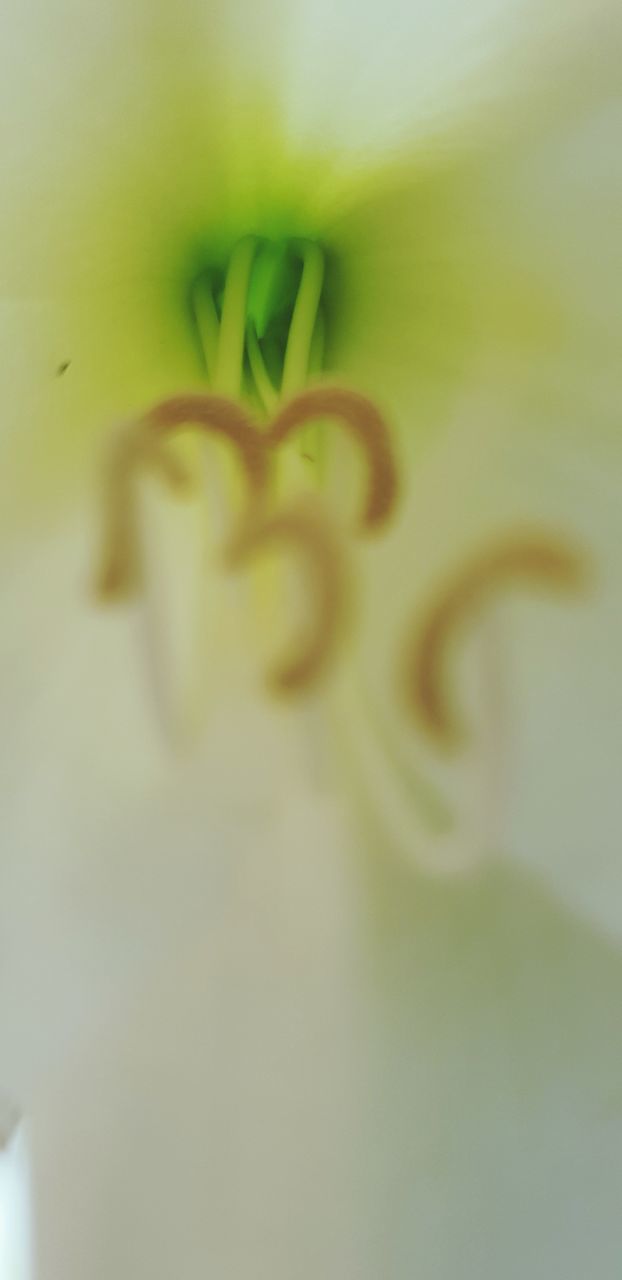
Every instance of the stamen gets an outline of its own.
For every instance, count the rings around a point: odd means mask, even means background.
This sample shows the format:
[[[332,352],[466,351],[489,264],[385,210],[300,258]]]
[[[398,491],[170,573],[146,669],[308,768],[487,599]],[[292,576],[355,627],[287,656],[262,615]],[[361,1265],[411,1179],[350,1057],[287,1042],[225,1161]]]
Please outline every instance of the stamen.
[[[147,428],[156,432],[167,432],[194,425],[209,433],[224,436],[236,447],[252,494],[257,495],[263,489],[267,477],[268,461],[263,436],[243,408],[227,397],[208,394],[191,393],[170,398],[158,404],[147,413],[143,420]]]
[[[214,384],[219,392],[228,395],[236,395],[240,392],[242,376],[247,312],[247,302],[253,262],[256,249],[256,239],[250,236],[239,242],[231,255],[225,285],[219,334],[217,363]]]
[[[278,402],[278,393],[273,384],[265,364],[261,348],[254,325],[249,324],[247,339],[247,347],[250,367],[256,389],[265,411],[269,414],[275,413]]]
[[[190,477],[179,461],[157,443],[146,429],[144,423],[140,422],[130,426],[116,441],[103,472],[104,495],[103,504],[105,526],[101,562],[95,585],[96,594],[102,599],[110,600],[133,594],[140,584],[140,572],[134,496],[134,481],[139,466],[149,466],[159,472],[162,480],[178,493],[186,491],[190,484]]]
[[[326,327],[324,317],[322,311],[318,309],[311,345],[309,361],[309,369],[311,374],[319,374],[323,366],[326,341]]]
[[[238,568],[266,545],[272,543],[292,546],[300,552],[307,564],[310,591],[315,605],[315,618],[308,635],[299,643],[293,656],[275,668],[268,677],[269,687],[278,692],[292,692],[307,689],[321,676],[334,653],[343,623],[347,597],[345,565],[341,543],[333,527],[317,504],[307,499],[296,506],[270,517],[247,521],[227,557],[230,568]]]
[[[291,321],[284,361],[282,384],[281,388],[283,396],[290,396],[303,386],[307,379],[314,334],[324,279],[324,256],[320,247],[309,241],[303,247],[303,271]]]
[[[206,377],[211,381],[216,377],[219,345],[219,321],[213,294],[212,283],[208,272],[204,272],[195,282],[191,293],[190,304],[195,325],[200,350],[204,360]]]
[[[386,521],[396,501],[398,484],[396,467],[388,428],[386,422],[373,402],[357,392],[338,387],[316,387],[303,392],[284,406],[272,423],[267,436],[268,444],[275,449],[295,431],[315,420],[328,417],[340,420],[352,433],[367,455],[369,478],[368,496],[361,521],[362,528],[367,531],[378,527]]]
[[[155,406],[125,432],[116,443],[104,474],[104,516],[106,524],[101,568],[97,576],[97,592],[102,598],[111,599],[132,593],[140,584],[134,491],[136,471],[140,465],[154,466],[172,489],[180,490],[188,486],[190,477],[165,446],[165,434],[194,424],[209,432],[224,436],[236,447],[248,481],[251,512],[259,501],[267,476],[267,457],[263,438],[243,409],[227,398],[209,395],[189,394],[168,399]]]
[[[517,535],[515,539],[481,555],[465,568],[431,607],[409,653],[407,671],[407,697],[412,710],[428,733],[443,747],[455,747],[463,735],[463,727],[451,702],[451,691],[446,669],[451,644],[461,626],[482,610],[499,590],[517,583],[553,590],[579,591],[586,583],[586,566],[577,552],[537,531],[534,535]]]

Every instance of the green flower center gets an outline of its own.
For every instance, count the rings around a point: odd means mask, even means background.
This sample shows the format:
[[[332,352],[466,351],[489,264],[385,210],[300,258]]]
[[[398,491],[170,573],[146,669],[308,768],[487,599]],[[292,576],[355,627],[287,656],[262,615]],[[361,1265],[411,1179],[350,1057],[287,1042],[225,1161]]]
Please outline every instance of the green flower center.
[[[133,491],[137,469],[154,468],[168,488],[180,492],[191,483],[182,463],[170,446],[174,436],[190,427],[227,442],[236,463],[236,480],[227,496],[235,516],[235,527],[223,551],[223,568],[238,572],[269,544],[300,553],[306,572],[304,594],[315,606],[312,622],[293,656],[270,673],[270,687],[291,691],[305,688],[318,679],[337,647],[347,615],[348,573],[344,549],[346,531],[332,518],[316,491],[321,485],[324,427],[342,426],[354,440],[367,467],[367,494],[356,532],[365,535],[382,528],[393,512],[399,487],[391,434],[378,406],[355,390],[338,385],[311,385],[324,363],[326,292],[326,253],[316,240],[292,238],[271,239],[250,234],[238,240],[225,257],[202,266],[192,281],[189,300],[196,341],[206,383],[205,392],[176,394],[147,409],[125,429],[111,451],[104,481],[105,536],[97,588],[108,599],[135,590],[141,579]],[[423,609],[409,648],[406,700],[415,717],[436,745],[449,749],[460,742],[460,729],[445,668],[456,632],[499,588],[518,580],[559,588],[577,587],[582,581],[581,564],[573,551],[543,535],[522,533],[476,558]],[[241,498],[237,478],[238,471],[243,479]]]
[[[271,416],[281,398],[293,395],[304,387],[310,375],[322,369],[325,323],[324,316],[325,252],[318,243],[307,240],[265,240],[250,235],[237,243],[226,262],[206,266],[193,281],[190,293],[191,310],[200,356],[208,383],[218,393],[245,399]]]
[[[376,404],[357,392],[339,385],[308,385],[322,367],[324,351],[326,254],[316,240],[243,236],[224,259],[203,265],[192,281],[189,299],[196,341],[206,384],[205,392],[177,394],[146,410],[125,429],[111,450],[104,479],[104,546],[98,577],[99,594],[109,599],[134,590],[141,580],[134,497],[136,473],[146,467],[156,470],[163,482],[178,493],[191,484],[182,461],[169,447],[174,437],[189,427],[227,441],[236,463],[233,476],[226,475],[226,503],[235,514],[235,527],[223,557],[229,570],[240,569],[270,542],[285,550],[295,548],[306,567],[306,596],[316,605],[312,622],[293,659],[275,670],[270,685],[290,690],[307,686],[322,672],[340,634],[348,595],[343,550],[343,534],[318,495],[322,477],[325,427],[341,426],[354,441],[367,467],[367,491],[357,530],[365,535],[382,526],[391,514],[397,493],[397,473],[389,429]]]

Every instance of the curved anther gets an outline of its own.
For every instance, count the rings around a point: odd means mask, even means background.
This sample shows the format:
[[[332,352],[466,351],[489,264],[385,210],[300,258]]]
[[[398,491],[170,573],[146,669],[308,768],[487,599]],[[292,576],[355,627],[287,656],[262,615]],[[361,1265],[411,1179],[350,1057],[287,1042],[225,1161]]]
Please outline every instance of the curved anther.
[[[286,403],[271,423],[266,437],[269,445],[275,449],[294,432],[304,426],[323,418],[337,419],[348,429],[363,449],[367,459],[369,477],[367,498],[361,521],[362,528],[370,531],[386,521],[396,501],[398,484],[396,467],[389,431],[385,420],[373,402],[359,393],[340,387],[315,387],[302,392]]]
[[[103,546],[99,571],[96,576],[96,592],[103,599],[114,599],[131,594],[139,586],[140,577],[134,486],[138,467],[148,467],[158,472],[162,480],[176,493],[185,493],[191,485],[191,477],[179,461],[149,434],[142,422],[133,424],[119,435],[111,449],[103,471],[103,509],[104,525]]]
[[[463,735],[463,727],[452,703],[450,678],[447,669],[452,643],[460,629],[482,610],[501,591],[518,584],[553,591],[579,591],[586,582],[586,565],[575,550],[541,532],[527,534],[523,532],[475,558],[450,582],[427,611],[425,618],[408,650],[407,663],[407,695],[411,709],[427,732],[442,746],[451,747],[458,744]]]
[[[190,426],[197,426],[208,433],[219,435],[229,440],[237,450],[252,493],[257,493],[263,488],[267,474],[267,456],[265,446],[265,438],[242,407],[228,397],[209,394],[194,394],[188,393],[170,398],[153,407],[144,417],[144,424],[151,431],[166,433]]]
[[[195,426],[228,439],[236,448],[247,478],[252,510],[265,484],[268,460],[263,437],[244,410],[227,397],[198,394],[185,394],[161,401],[119,435],[104,470],[104,510],[105,528],[102,560],[96,583],[97,592],[103,599],[114,599],[130,594],[137,589],[140,579],[134,488],[137,470],[142,466],[154,467],[172,490],[181,491],[190,485],[190,477],[166,445],[168,434],[189,426]]]
[[[308,633],[300,640],[292,654],[269,673],[268,682],[272,689],[281,692],[293,692],[309,688],[324,671],[335,650],[344,620],[347,598],[347,578],[342,545],[336,531],[317,503],[307,499],[274,515],[247,520],[227,556],[228,567],[239,568],[257,553],[273,545],[286,551],[293,548],[305,563],[308,587],[314,605],[313,616]]]

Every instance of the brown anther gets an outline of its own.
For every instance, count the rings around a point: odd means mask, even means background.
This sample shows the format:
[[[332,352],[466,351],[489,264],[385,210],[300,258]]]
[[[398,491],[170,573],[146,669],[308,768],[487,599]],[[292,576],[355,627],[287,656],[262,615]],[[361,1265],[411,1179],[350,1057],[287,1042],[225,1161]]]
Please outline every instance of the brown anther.
[[[139,585],[140,575],[134,494],[134,485],[138,466],[154,466],[171,489],[178,491],[187,488],[190,479],[183,467],[166,447],[168,434],[193,425],[228,439],[238,451],[248,482],[251,499],[250,510],[254,509],[266,480],[268,461],[264,438],[243,409],[226,397],[198,394],[185,394],[168,399],[157,404],[119,436],[111,453],[104,474],[104,507],[106,527],[101,568],[97,576],[96,591],[104,599],[116,599],[133,593]]]
[[[105,525],[104,544],[100,568],[96,578],[96,593],[105,601],[133,594],[141,581],[138,555],[134,488],[137,470],[144,466],[155,469],[172,490],[183,493],[189,487],[190,477],[178,460],[147,432],[142,422],[133,424],[118,436],[110,452],[103,474],[104,496],[103,504]]]
[[[295,431],[312,422],[324,418],[336,419],[344,424],[364,450],[367,458],[369,478],[367,499],[361,520],[362,529],[370,530],[379,526],[386,521],[396,501],[398,484],[396,466],[389,431],[385,420],[373,402],[357,392],[336,386],[312,388],[304,391],[285,404],[270,425],[266,438],[271,447],[276,448]]]
[[[586,582],[586,566],[576,551],[542,532],[521,533],[477,557],[461,571],[429,608],[424,621],[408,651],[407,668],[407,697],[412,710],[427,732],[443,747],[457,746],[463,734],[459,718],[451,702],[451,690],[447,667],[451,644],[462,625],[479,613],[500,590],[517,584],[549,590],[579,591]]]
[[[149,430],[166,433],[188,426],[197,426],[209,433],[223,436],[233,444],[238,452],[252,493],[260,492],[266,482],[268,462],[265,446],[265,438],[242,407],[227,397],[209,394],[185,394],[170,398],[153,407],[142,419]]]
[[[272,689],[281,692],[294,692],[309,688],[324,671],[335,650],[344,619],[347,596],[346,569],[342,546],[336,531],[318,504],[307,499],[272,516],[252,518],[246,521],[238,537],[228,552],[227,561],[230,568],[239,568],[251,557],[271,544],[287,549],[291,547],[300,553],[306,564],[310,592],[314,603],[314,619],[308,633],[297,645],[293,656],[283,662],[268,675],[268,683]]]

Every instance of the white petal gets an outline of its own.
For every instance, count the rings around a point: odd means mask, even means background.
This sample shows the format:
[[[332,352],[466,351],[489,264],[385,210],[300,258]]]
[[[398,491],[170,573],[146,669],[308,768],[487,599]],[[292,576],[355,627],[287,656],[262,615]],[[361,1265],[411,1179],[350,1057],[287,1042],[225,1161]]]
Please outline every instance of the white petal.
[[[449,679],[468,727],[464,750],[444,750],[410,709],[404,667],[418,628],[436,601],[443,584],[449,584],[466,562],[496,540],[499,522],[498,493],[483,457],[489,442],[477,428],[477,407],[463,412],[406,478],[401,510],[389,532],[361,550],[358,632],[336,688],[335,715],[339,746],[335,762],[354,787],[355,800],[367,822],[372,815],[380,844],[395,850],[411,864],[437,874],[468,870],[498,849],[502,809],[506,728],[499,699],[499,658],[497,629],[485,615],[466,630]]]
[[[529,0],[482,0],[466,5],[460,0],[414,3],[410,0],[316,0],[315,4],[288,5],[279,0],[253,9],[243,0],[235,0],[227,5],[222,29],[234,78],[234,91],[244,94],[244,84],[269,86],[292,138],[311,140],[325,149],[344,148],[362,157],[385,156],[405,143],[420,142],[450,128],[462,133],[469,120],[487,125],[502,103],[507,104],[517,94],[532,93],[544,66],[550,104],[558,67],[597,38],[600,25],[612,19],[613,6],[606,0],[585,12],[580,3],[535,5]]]
[[[549,514],[573,529],[573,536],[583,542],[592,563],[593,597],[564,620],[561,610],[530,605],[512,610],[507,620],[511,651],[511,765],[505,850],[544,880],[571,907],[580,910],[619,940],[622,929],[622,871],[620,855],[619,775],[622,758],[622,682],[619,671],[622,648],[622,578],[619,550],[622,540],[621,469],[605,471],[595,466],[588,452],[564,459],[543,450],[528,461],[515,458],[517,476],[522,463],[542,493],[548,491]]]
[[[495,822],[479,824],[485,848],[520,858],[571,905],[608,930],[619,931],[621,916],[615,771],[620,757],[619,663],[622,585],[615,567],[620,539],[618,367],[622,265],[616,228],[620,219],[619,110],[606,78],[590,104],[551,121],[541,136],[485,153],[470,167],[434,166],[344,218],[345,300],[341,349],[347,366],[358,373],[367,388],[377,384],[393,413],[405,484],[403,511],[388,539],[366,557],[366,634],[358,660],[359,721],[351,736],[351,754],[364,784],[357,798],[367,797],[398,846],[442,869],[441,839],[420,840],[426,773],[460,816],[463,854],[473,849],[467,797],[481,816],[494,807]],[[594,589],[584,603],[518,595],[506,615],[495,609],[506,707],[486,750],[478,755],[478,716],[471,711],[472,751],[444,772],[432,748],[402,714],[394,676],[402,636],[434,593],[434,579],[448,582],[480,552],[516,530],[529,528],[560,535],[595,563]],[[390,753],[363,712],[371,696],[377,721],[389,722]],[[464,651],[464,673],[454,672],[464,708],[469,657]],[[475,661],[478,628],[468,631]]]
[[[622,583],[618,566],[620,538],[620,474],[613,458],[606,469],[597,455],[553,430],[549,417],[512,420],[503,400],[475,398],[419,463],[411,478],[411,501],[392,534],[367,556],[361,642],[352,664],[358,675],[348,746],[358,805],[371,809],[388,842],[430,869],[442,871],[486,854],[513,856],[538,874],[567,904],[619,937],[622,904],[617,813],[617,776],[622,744],[619,667],[622,642]],[[588,586],[577,594],[551,593],[507,583],[480,617],[463,626],[447,675],[452,704],[469,729],[464,749],[447,754],[406,708],[398,672],[404,644],[441,589],[486,550],[532,534],[564,544],[587,566]],[[448,827],[436,820],[429,789],[453,818]]]
[[[223,660],[222,647],[210,650],[214,686],[202,745],[190,751],[173,747],[162,729],[144,637],[145,620],[141,606],[106,610],[92,598],[92,527],[78,518],[3,564],[3,626],[0,641],[0,698],[3,723],[12,727],[0,744],[3,827],[3,852],[0,932],[3,940],[0,1021],[3,1085],[21,1101],[62,1061],[66,1045],[95,1026],[137,989],[170,913],[182,929],[194,918],[207,928],[258,840],[269,840],[270,824],[309,770],[305,727],[292,711],[267,708],[255,673]]]
[[[216,927],[177,921],[148,979],[127,1008],[106,1019],[99,1034],[75,1050],[38,1098],[31,1124],[42,1276],[126,1276],[164,1280],[172,1271],[310,1279],[314,1276],[411,1279],[415,1267],[429,1280],[547,1274],[610,1280],[620,1244],[616,1175],[622,1139],[619,1110],[619,959],[510,878],[443,892],[388,871],[388,864],[345,865],[340,824],[304,801],[268,844],[259,843]]]
[[[614,1190],[622,1140],[615,1060],[621,1049],[615,1008],[619,1000],[619,955],[596,943],[583,928],[563,919],[509,874],[450,892],[433,890],[402,875],[387,886],[375,858],[377,877],[370,882],[376,905],[378,1002],[375,1137],[370,1144],[384,1169],[375,1182],[371,1232],[377,1251],[369,1274],[383,1270],[405,1280],[416,1268],[432,1280],[458,1275],[522,1279],[527,1273],[581,1278],[586,1272],[604,1280],[614,1268],[619,1242]]]

